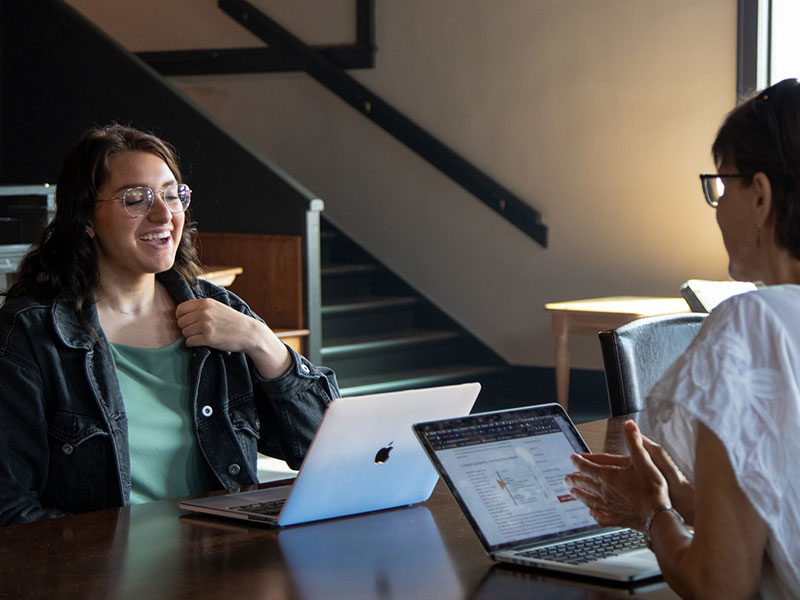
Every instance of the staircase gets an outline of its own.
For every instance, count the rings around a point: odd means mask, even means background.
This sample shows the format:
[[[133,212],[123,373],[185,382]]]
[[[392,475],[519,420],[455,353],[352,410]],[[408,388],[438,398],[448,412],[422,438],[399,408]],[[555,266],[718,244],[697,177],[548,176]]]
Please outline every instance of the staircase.
[[[323,219],[321,232],[322,328],[323,334],[322,363],[336,371],[342,395],[349,396],[475,381],[482,382],[481,405],[485,404],[487,391],[508,367],[505,362],[333,226]]]

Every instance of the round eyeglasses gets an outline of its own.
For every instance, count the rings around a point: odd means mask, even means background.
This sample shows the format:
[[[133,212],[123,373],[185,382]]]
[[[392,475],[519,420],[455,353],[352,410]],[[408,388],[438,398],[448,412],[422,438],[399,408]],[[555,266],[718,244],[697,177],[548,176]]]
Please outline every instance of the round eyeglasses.
[[[136,218],[143,218],[148,215],[154,203],[156,195],[160,195],[171,213],[178,214],[187,210],[191,200],[191,190],[187,184],[178,184],[168,186],[160,190],[154,190],[148,187],[136,187],[127,189],[119,196],[99,200],[122,200],[124,209],[129,216]]]
[[[724,195],[726,186],[725,179],[730,178],[742,178],[743,174],[734,173],[730,174],[701,174],[700,178],[706,202],[712,207],[717,208],[720,198]]]

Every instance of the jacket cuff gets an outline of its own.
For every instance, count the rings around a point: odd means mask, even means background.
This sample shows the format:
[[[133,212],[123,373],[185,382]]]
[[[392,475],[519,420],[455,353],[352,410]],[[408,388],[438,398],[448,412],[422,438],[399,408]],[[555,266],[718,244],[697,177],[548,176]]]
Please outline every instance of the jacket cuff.
[[[318,367],[317,367],[307,359],[293,350],[290,346],[286,346],[290,353],[292,360],[292,366],[282,375],[273,379],[265,379],[256,372],[256,378],[262,386],[266,393],[270,395],[284,395],[293,393],[306,388],[323,376]]]

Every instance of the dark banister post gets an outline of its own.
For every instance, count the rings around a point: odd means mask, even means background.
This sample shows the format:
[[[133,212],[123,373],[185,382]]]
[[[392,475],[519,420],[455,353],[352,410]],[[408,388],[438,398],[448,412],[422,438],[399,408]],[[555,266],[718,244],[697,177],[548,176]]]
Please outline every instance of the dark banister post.
[[[305,69],[308,74],[429,162],[488,206],[542,245],[547,248],[547,228],[541,221],[539,213],[523,200],[479,170],[448,147],[428,133],[312,48],[304,43],[245,0],[219,0],[219,7],[272,47],[290,50],[305,61]]]
[[[369,49],[370,51],[374,50],[375,44],[375,39],[374,0],[357,0],[356,21],[356,45],[363,48]]]

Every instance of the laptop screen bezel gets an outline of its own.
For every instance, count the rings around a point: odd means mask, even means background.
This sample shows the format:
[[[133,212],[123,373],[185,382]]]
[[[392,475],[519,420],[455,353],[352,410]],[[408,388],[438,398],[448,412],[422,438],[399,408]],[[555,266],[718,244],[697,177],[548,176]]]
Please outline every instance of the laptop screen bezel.
[[[531,416],[540,417],[554,416],[563,418],[568,427],[568,431],[584,452],[590,452],[590,449],[567,414],[560,405],[554,403],[529,407],[479,413],[457,418],[413,424],[414,431],[423,447],[484,547],[490,554],[508,549],[545,544],[551,540],[562,539],[608,529],[596,523],[595,524],[560,532],[520,539],[499,544],[490,544],[478,524],[438,457],[426,434],[429,432],[440,431],[482,421],[489,423],[506,418],[511,414],[518,415],[521,420]]]

